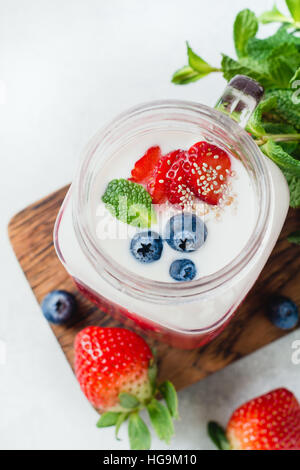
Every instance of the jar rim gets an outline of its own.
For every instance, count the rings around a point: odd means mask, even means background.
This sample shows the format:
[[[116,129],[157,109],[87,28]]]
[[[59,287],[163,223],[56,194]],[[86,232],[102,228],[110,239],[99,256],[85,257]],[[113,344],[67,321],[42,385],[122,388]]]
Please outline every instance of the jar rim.
[[[217,110],[195,102],[179,100],[160,100],[139,104],[120,114],[106,126],[98,131],[90,141],[83,154],[83,159],[76,174],[72,185],[73,201],[72,213],[74,227],[77,239],[85,255],[99,275],[119,290],[126,291],[135,297],[161,303],[180,299],[193,300],[195,296],[205,295],[228,282],[247,265],[260,246],[265,233],[270,209],[270,177],[259,149],[247,132],[229,117]],[[89,169],[94,161],[100,157],[95,154],[100,145],[110,138],[112,132],[131,120],[149,112],[158,111],[167,112],[177,111],[189,112],[205,120],[211,120],[215,126],[223,129],[230,135],[236,136],[235,140],[246,148],[256,173],[260,191],[259,209],[255,227],[251,236],[241,252],[228,264],[213,274],[191,281],[183,283],[164,282],[148,279],[134,273],[112,259],[95,241],[90,231],[85,208],[86,200],[86,189],[90,183],[89,176]]]

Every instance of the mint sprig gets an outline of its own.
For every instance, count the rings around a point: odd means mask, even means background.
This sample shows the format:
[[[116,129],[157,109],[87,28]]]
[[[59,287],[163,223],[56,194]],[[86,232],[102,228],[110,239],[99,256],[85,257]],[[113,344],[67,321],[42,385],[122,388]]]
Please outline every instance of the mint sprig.
[[[185,84],[197,81],[212,72],[222,72],[225,79],[229,81],[237,74],[246,75],[260,82],[265,88],[265,98],[257,109],[248,123],[247,129],[261,150],[280,167],[286,177],[290,191],[290,205],[295,208],[300,207],[300,176],[299,171],[300,159],[300,6],[300,0],[285,0],[291,16],[283,14],[275,5],[272,10],[264,12],[258,17],[249,9],[242,10],[237,14],[233,27],[233,36],[236,53],[236,59],[223,53],[221,57],[221,66],[212,67],[205,61],[188,45],[187,53],[189,65],[174,74],[172,81],[177,84]],[[277,22],[281,25],[275,33],[263,39],[257,37],[259,22],[264,24]]]
[[[102,201],[105,203],[106,207],[111,213],[115,217],[125,223],[142,228],[147,228],[156,222],[156,214],[152,205],[152,200],[150,194],[146,191],[144,187],[134,182],[122,178],[113,180],[109,183],[102,197]]]

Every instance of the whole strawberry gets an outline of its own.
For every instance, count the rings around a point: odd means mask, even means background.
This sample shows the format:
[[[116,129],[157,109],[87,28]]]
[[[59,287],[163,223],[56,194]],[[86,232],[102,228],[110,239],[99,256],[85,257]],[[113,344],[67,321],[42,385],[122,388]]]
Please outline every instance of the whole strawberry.
[[[227,427],[226,434],[217,423],[210,422],[208,426],[208,433],[219,449],[228,450],[228,449],[239,450],[300,450],[300,405],[295,396],[288,390],[284,388],[279,388],[246,403],[240,407],[234,412],[229,421]]]
[[[156,367],[153,355],[148,345],[142,338],[132,331],[122,328],[111,328],[87,327],[77,334],[75,341],[75,373],[81,388],[90,403],[102,413],[97,425],[99,427],[116,426],[116,435],[123,421],[129,419],[128,427],[131,449],[149,449],[151,441],[150,433],[146,425],[139,415],[141,409],[146,408],[153,426],[159,438],[164,440],[168,443],[174,432],[172,417],[177,418],[177,399],[175,390],[171,382],[164,382],[158,389],[156,383]],[[166,400],[167,407],[154,398],[159,391]]]

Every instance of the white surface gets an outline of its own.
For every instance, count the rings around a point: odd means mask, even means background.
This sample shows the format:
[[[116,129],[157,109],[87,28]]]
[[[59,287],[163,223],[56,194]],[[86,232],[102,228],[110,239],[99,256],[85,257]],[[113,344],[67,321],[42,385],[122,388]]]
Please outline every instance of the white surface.
[[[249,0],[212,1],[200,0],[126,0],[54,0],[50,2],[43,0],[0,0],[0,89],[1,219],[1,299],[0,336],[1,352],[5,341],[7,348],[6,364],[0,358],[0,449],[128,449],[124,428],[121,433],[122,442],[115,442],[112,429],[98,430],[95,426],[97,415],[81,393],[69,367],[30,290],[8,243],[6,229],[9,218],[25,206],[70,181],[81,149],[94,132],[121,110],[143,101],[161,98],[175,98],[197,100],[213,105],[225,83],[220,76],[208,77],[197,83],[184,87],[173,86],[170,82],[171,73],[186,62],[184,40],[189,39],[194,48],[213,64],[219,64],[219,50],[233,54],[231,32],[233,19],[237,11],[250,5]],[[176,436],[172,441],[172,449],[208,449],[212,447],[206,435],[206,423],[209,418],[225,424],[232,410],[243,401],[278,386],[286,385],[300,397],[299,366],[292,364],[292,341],[300,338],[298,331],[179,393],[181,420],[176,423]],[[273,0],[251,0],[251,8],[258,13],[273,5]],[[166,448],[154,437],[152,448]]]

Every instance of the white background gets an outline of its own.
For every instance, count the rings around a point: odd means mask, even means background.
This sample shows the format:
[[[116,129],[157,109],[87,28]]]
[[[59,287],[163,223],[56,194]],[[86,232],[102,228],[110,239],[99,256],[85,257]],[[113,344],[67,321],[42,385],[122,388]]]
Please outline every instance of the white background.
[[[258,14],[272,6],[273,0],[106,0],[0,0],[0,137],[1,277],[0,340],[5,341],[7,348],[7,364],[0,366],[0,448],[8,449],[128,449],[125,428],[121,431],[122,442],[116,443],[112,429],[98,430],[95,426],[97,415],[82,394],[70,369],[14,257],[7,238],[6,226],[10,217],[25,206],[71,181],[81,149],[97,129],[121,111],[140,102],[162,98],[190,99],[213,105],[223,89],[225,83],[221,76],[210,76],[195,84],[180,87],[169,83],[172,72],[186,63],[185,40],[189,40],[194,49],[215,66],[220,64],[220,50],[233,55],[232,26],[234,17],[239,10],[250,5]],[[281,385],[289,387],[300,397],[299,366],[291,363],[292,341],[300,338],[300,332],[295,333],[232,365],[197,384],[179,393],[181,420],[176,423],[176,435],[171,444],[172,449],[213,449],[206,435],[206,423],[210,418],[225,424],[234,408],[245,400]],[[153,437],[153,448],[164,448],[163,444]]]

